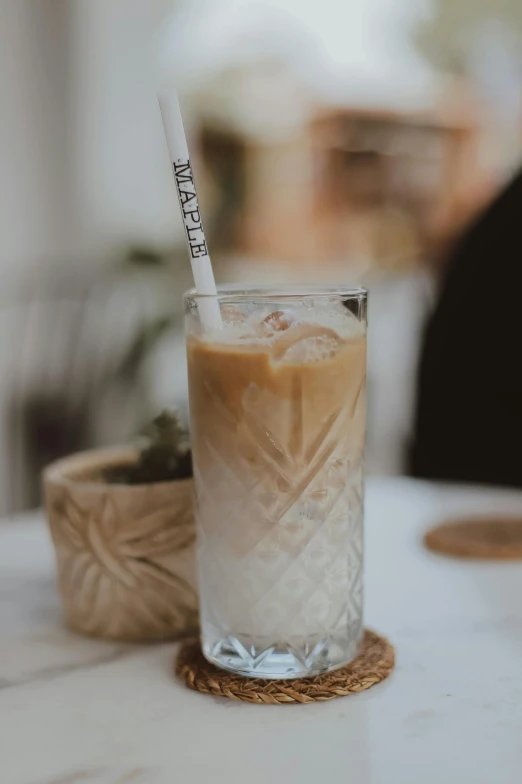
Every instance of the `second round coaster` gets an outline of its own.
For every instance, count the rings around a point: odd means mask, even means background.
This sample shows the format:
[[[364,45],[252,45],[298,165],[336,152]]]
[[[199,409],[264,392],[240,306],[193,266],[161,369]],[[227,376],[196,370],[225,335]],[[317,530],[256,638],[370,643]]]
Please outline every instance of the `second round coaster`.
[[[212,695],[258,704],[300,704],[329,700],[365,690],[387,678],[393,669],[395,661],[394,649],[387,639],[366,629],[359,654],[350,664],[332,672],[310,678],[283,680],[267,680],[246,678],[217,668],[205,660],[198,642],[186,642],[180,649],[175,666],[176,675],[183,680],[188,688]]]
[[[463,558],[492,559],[522,559],[522,519],[511,517],[478,517],[447,522],[428,531],[424,537],[424,542],[427,548],[438,553]]]

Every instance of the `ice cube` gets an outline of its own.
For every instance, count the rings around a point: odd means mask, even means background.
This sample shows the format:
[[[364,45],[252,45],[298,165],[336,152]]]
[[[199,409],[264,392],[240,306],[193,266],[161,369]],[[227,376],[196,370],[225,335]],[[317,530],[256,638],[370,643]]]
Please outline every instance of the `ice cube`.
[[[247,315],[236,306],[234,305],[225,305],[221,307],[221,315],[225,326],[237,326],[242,324],[247,320]]]
[[[347,339],[358,336],[364,333],[364,327],[357,317],[339,301],[330,302],[317,304],[314,308],[313,317],[314,322],[318,323],[332,329],[338,333],[342,338]]]
[[[344,342],[334,330],[320,325],[308,323],[302,323],[288,329],[274,344],[273,355],[275,360],[282,363],[299,364],[318,362],[335,356]]]
[[[305,364],[318,362],[335,356],[339,350],[341,342],[338,338],[333,338],[325,336],[320,336],[313,338],[307,338],[299,341],[288,349],[280,361],[292,364]]]
[[[260,328],[263,335],[270,336],[277,332],[285,331],[294,324],[295,320],[294,316],[288,311],[280,311],[271,312],[261,323]]]

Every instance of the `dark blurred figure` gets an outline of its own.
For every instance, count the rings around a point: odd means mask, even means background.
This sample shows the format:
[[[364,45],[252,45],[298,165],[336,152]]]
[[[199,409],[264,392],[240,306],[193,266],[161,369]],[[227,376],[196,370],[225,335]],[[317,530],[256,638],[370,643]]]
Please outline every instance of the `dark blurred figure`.
[[[503,485],[522,486],[522,173],[519,173],[462,239],[450,259],[438,303],[428,325],[421,352],[415,434],[411,458],[411,471],[416,476],[438,479]]]

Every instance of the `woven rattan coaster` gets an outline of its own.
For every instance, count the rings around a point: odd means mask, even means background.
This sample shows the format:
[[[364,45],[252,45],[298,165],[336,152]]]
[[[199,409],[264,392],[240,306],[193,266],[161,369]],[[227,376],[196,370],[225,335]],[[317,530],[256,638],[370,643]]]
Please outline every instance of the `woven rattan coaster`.
[[[198,642],[186,642],[180,650],[175,665],[176,675],[185,681],[187,687],[210,695],[259,704],[285,704],[308,703],[316,701],[325,701],[366,690],[388,677],[394,666],[394,647],[384,638],[366,629],[359,655],[348,665],[338,670],[311,678],[284,680],[267,680],[246,678],[217,668],[209,663],[204,657]]]
[[[522,519],[510,517],[505,518],[497,517],[479,517],[447,522],[428,531],[424,537],[424,542],[427,548],[438,553],[464,558],[493,559],[522,559]]]

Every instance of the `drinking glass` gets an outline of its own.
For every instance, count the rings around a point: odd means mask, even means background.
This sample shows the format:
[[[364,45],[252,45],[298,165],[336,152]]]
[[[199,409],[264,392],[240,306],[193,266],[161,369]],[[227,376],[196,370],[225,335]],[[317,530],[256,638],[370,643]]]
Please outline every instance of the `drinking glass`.
[[[204,657],[221,668],[252,677],[283,678],[310,676],[340,667],[354,658],[362,635],[363,497],[364,489],[363,462],[365,431],[366,334],[366,291],[359,288],[266,288],[220,290],[216,298],[223,318],[223,329],[207,329],[200,315],[202,297],[188,291],[185,300],[190,413],[196,501],[201,638]]]

